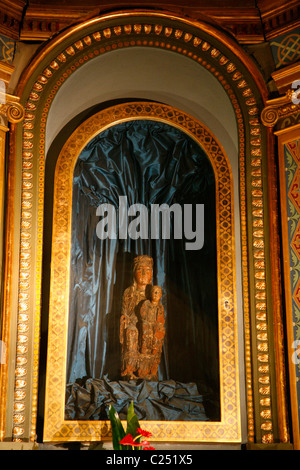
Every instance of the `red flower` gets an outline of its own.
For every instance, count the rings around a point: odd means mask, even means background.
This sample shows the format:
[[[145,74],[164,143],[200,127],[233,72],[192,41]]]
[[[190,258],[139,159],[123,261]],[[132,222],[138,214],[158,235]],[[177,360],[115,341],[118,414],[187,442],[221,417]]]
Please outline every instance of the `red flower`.
[[[151,446],[147,446],[149,447],[144,447],[143,450],[155,450],[155,448]]]
[[[119,441],[120,444],[127,445],[134,445],[135,443],[133,441],[133,436],[131,434],[127,434],[121,441]]]
[[[140,428],[137,428],[137,433],[145,437],[150,437],[152,436],[151,432],[144,430]]]

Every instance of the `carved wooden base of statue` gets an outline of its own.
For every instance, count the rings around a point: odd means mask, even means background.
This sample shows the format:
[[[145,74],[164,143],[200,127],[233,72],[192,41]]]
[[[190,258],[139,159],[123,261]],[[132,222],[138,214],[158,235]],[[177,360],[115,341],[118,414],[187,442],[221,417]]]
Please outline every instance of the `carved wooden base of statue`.
[[[151,286],[153,270],[153,258],[146,256],[139,256],[134,259],[133,272],[133,284],[124,291],[122,303],[122,310],[120,322],[121,364],[121,374],[123,378],[130,379],[141,378],[151,380],[158,380],[158,368],[160,363],[162,350],[165,334],[165,313],[161,301],[162,291],[160,286]]]

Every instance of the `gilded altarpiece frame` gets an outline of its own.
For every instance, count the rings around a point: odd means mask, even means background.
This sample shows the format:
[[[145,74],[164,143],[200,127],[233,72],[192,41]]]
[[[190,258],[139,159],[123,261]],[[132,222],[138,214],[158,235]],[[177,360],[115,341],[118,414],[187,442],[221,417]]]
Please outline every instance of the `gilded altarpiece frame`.
[[[209,158],[213,167],[216,181],[216,202],[218,305],[219,353],[221,418],[220,422],[186,422],[142,421],[153,436],[153,440],[162,441],[241,442],[239,394],[239,364],[237,350],[237,315],[235,283],[234,215],[233,210],[233,185],[231,169],[223,150],[214,137],[203,125],[183,112],[168,106],[152,103],[137,102],[113,107],[92,116],[75,131],[63,147],[56,164],[54,190],[51,271],[48,350],[44,434],[44,441],[93,440],[102,440],[111,439],[110,423],[106,421],[84,421],[64,419],[66,380],[66,370],[68,318],[71,239],[72,197],[73,172],[76,161],[81,151],[90,140],[108,127],[127,120],[146,119],[156,120],[173,125],[190,135],[202,146]]]
[[[15,357],[16,368],[12,377],[3,386],[4,391],[14,392],[14,403],[12,415],[12,437],[16,440],[35,440],[37,411],[43,240],[45,161],[45,133],[49,110],[57,93],[72,74],[89,60],[122,48],[147,47],[164,49],[189,58],[211,73],[227,93],[236,116],[238,133],[241,243],[243,287],[243,306],[245,341],[245,356],[248,442],[288,442],[289,438],[287,429],[284,372],[284,360],[281,349],[280,328],[276,330],[273,325],[281,325],[278,271],[278,252],[276,208],[276,193],[267,175],[273,164],[272,141],[259,118],[268,95],[264,82],[254,64],[240,47],[228,36],[205,22],[197,22],[162,12],[144,11],[114,12],[92,19],[66,31],[52,40],[35,58],[22,76],[17,92],[26,111],[23,125],[15,126],[11,133],[10,183],[18,198],[12,194],[9,199],[8,216],[16,226],[15,249],[13,256],[8,252],[6,261],[8,272],[6,281],[9,294],[6,303],[7,321],[3,328],[6,333],[14,326],[19,331],[9,346],[10,354]],[[15,215],[15,206],[22,213],[19,221]],[[14,280],[18,286],[18,291],[13,293]],[[78,429],[79,434],[71,437],[84,440]],[[220,433],[217,439],[222,441],[226,438]],[[15,160],[15,154],[22,157]],[[19,259],[16,264],[17,250]]]

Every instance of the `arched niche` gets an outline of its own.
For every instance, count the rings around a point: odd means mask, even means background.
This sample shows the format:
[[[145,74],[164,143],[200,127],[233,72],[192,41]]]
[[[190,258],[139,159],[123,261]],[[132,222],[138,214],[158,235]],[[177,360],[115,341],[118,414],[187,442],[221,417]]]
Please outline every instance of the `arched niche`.
[[[142,100],[147,99],[173,106],[186,112],[197,119],[209,129],[222,145],[228,157],[233,175],[233,189],[235,217],[235,234],[236,272],[235,281],[238,307],[239,349],[242,358],[243,351],[242,279],[241,274],[240,225],[238,135],[236,121],[229,97],[216,78],[204,68],[183,55],[173,53],[167,50],[140,47],[119,49],[110,54],[99,55],[76,71],[56,94],[50,109],[46,129],[46,188],[49,187],[49,194],[46,189],[46,200],[51,200],[55,165],[59,150],[65,142],[66,137],[78,123],[100,108],[108,108],[111,104],[138,97]],[[51,233],[52,211],[49,206],[45,218],[46,234]],[[48,252],[45,258],[50,259],[51,238],[47,238],[44,249]],[[82,85],[87,79],[89,85],[85,87],[85,93],[82,93]],[[240,372],[243,377],[243,362],[240,360]],[[168,80],[171,75],[172,81]],[[218,108],[218,113],[214,112]],[[203,93],[204,88],[207,92]]]
[[[79,415],[72,418],[70,414],[64,417],[67,370],[67,353],[70,349],[68,334],[75,313],[72,301],[71,279],[72,263],[72,224],[78,224],[73,208],[78,206],[78,202],[72,204],[74,169],[82,150],[105,130],[117,124],[144,120],[165,123],[175,127],[192,137],[206,153],[214,173],[215,211],[211,210],[211,216],[215,221],[215,245],[216,271],[213,277],[216,286],[217,308],[209,314],[217,320],[214,343],[218,343],[218,372],[219,391],[214,390],[218,398],[220,412],[217,417],[201,420],[198,414],[198,419],[163,419],[151,418],[151,414],[142,420],[152,434],[155,441],[213,441],[222,436],[225,443],[237,443],[241,441],[241,428],[239,363],[237,347],[237,316],[238,312],[236,300],[235,265],[233,187],[232,171],[226,155],[218,142],[208,129],[195,119],[175,108],[161,104],[149,102],[134,102],[111,107],[93,115],[79,126],[72,134],[64,145],[57,160],[54,183],[49,323],[48,359],[46,391],[44,439],[48,441],[82,440],[109,440],[111,436],[111,429],[106,419],[81,419]],[[120,382],[105,378],[105,382],[119,390]],[[75,382],[68,396],[75,394],[78,386]],[[168,276],[161,262],[159,274]],[[172,351],[181,348],[178,337]],[[189,380],[198,375],[197,364]],[[100,381],[104,377],[97,374],[92,380]],[[212,353],[211,362],[215,364],[215,353]],[[170,330],[172,327],[172,312],[170,312]],[[68,411],[72,408],[68,400]],[[174,333],[169,338],[171,344]],[[86,405],[94,407],[93,402]],[[200,363],[198,369],[204,369]],[[170,292],[166,291],[166,299]],[[113,271],[112,278],[117,274]],[[130,255],[130,249],[125,252]],[[135,254],[150,254],[144,252]]]
[[[6,258],[12,273],[7,282],[20,287],[18,294],[9,298],[10,326],[22,324],[25,312],[32,312],[26,325],[27,350],[21,347],[20,337],[11,337],[10,351],[16,351],[16,357],[28,364],[39,364],[39,332],[40,326],[44,207],[44,193],[46,156],[55,159],[50,147],[61,137],[60,128],[78,118],[78,113],[84,113],[92,105],[101,105],[104,95],[94,89],[89,90],[89,74],[83,74],[85,66],[93,79],[97,81],[96,71],[101,80],[101,69],[92,69],[94,64],[102,64],[105,71],[114,54],[134,62],[134,50],[139,58],[146,48],[145,57],[152,57],[156,65],[180,56],[180,70],[193,71],[187,83],[191,89],[196,85],[194,77],[199,77],[199,82],[206,82],[217,92],[211,94],[212,102],[225,104],[220,110],[210,109],[205,88],[182,91],[174,76],[166,74],[172,84],[159,87],[157,80],[162,78],[161,71],[155,72],[149,63],[145,70],[153,80],[144,91],[142,81],[144,71],[136,70],[139,96],[134,96],[133,75],[132,70],[124,68],[124,87],[122,87],[122,74],[104,76],[103,88],[111,99],[125,100],[130,98],[156,100],[174,106],[199,118],[213,131],[228,155],[234,176],[235,219],[237,264],[237,286],[239,293],[241,334],[243,322],[247,347],[244,349],[246,369],[244,373],[241,360],[242,375],[247,379],[247,439],[265,443],[274,441],[274,436],[286,431],[285,413],[279,414],[277,410],[285,407],[283,386],[277,379],[283,369],[281,360],[275,361],[274,355],[261,355],[262,347],[271,348],[267,341],[276,341],[278,330],[274,331],[272,325],[278,311],[273,306],[279,299],[273,298],[274,272],[276,265],[271,263],[272,253],[276,253],[276,244],[270,244],[269,220],[268,165],[267,157],[268,143],[266,131],[260,121],[260,113],[267,95],[263,81],[258,71],[242,49],[228,36],[204,22],[194,22],[164,13],[141,11],[115,13],[93,19],[68,30],[55,38],[40,52],[21,78],[18,91],[26,111],[24,124],[16,126],[12,133],[12,150],[23,157],[11,163],[10,176],[14,183],[14,196],[10,199],[12,223],[23,230],[16,230],[12,244],[16,249]],[[34,375],[27,374],[21,400],[27,410],[21,425],[11,427],[14,438],[36,435],[36,420],[28,418],[36,402],[38,390]],[[11,371],[6,389],[18,393],[20,382],[13,380],[18,377]],[[66,103],[66,119],[51,111],[60,109],[60,103]],[[67,83],[76,83],[76,75],[82,77],[74,95]],[[78,90],[85,86],[89,98],[85,105]],[[263,328],[270,334],[264,337],[256,335],[258,328]],[[260,387],[259,377],[271,383],[270,387]],[[74,130],[71,125],[64,139]],[[185,73],[177,75],[186,81]],[[171,69],[179,62],[175,59]],[[9,411],[11,420],[14,412]],[[262,366],[260,361],[268,362]]]

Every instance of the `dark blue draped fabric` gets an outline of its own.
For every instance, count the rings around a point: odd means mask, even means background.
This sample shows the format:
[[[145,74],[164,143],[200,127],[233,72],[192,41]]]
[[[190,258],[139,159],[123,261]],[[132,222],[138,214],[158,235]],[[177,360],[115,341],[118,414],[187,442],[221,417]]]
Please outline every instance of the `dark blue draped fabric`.
[[[79,157],[74,171],[73,192],[72,240],[67,372],[67,383],[71,384],[84,378],[91,378],[115,381],[120,379],[120,359],[119,328],[122,294],[132,282],[132,259],[139,254],[148,254],[154,258],[154,272],[153,283],[160,285],[164,291],[162,301],[166,314],[166,334],[159,374],[159,381],[174,380],[183,383],[196,382],[202,393],[219,394],[218,359],[218,335],[215,191],[214,173],[210,162],[203,149],[189,136],[175,127],[155,121],[145,120],[136,120],[113,126],[96,136],[85,148]],[[111,203],[118,212],[119,196],[127,196],[128,206],[142,202],[150,211],[151,204],[194,204],[204,204],[204,246],[199,250],[186,250],[185,239],[140,239],[134,240],[129,237],[125,240],[113,239],[100,240],[95,231],[100,218],[95,211],[100,204]]]

